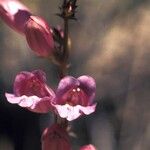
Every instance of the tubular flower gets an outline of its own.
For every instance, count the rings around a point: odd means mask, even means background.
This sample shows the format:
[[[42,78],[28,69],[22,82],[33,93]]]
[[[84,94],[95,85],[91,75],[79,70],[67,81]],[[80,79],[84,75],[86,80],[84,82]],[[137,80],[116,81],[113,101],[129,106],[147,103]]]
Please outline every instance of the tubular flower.
[[[51,110],[52,109],[51,105],[52,101],[55,96],[54,92],[45,84],[46,80],[45,75],[45,73],[39,70],[36,70],[32,72],[25,72],[27,71],[21,72],[16,76],[14,84],[14,94],[5,93],[7,94],[5,94],[7,98],[8,102],[12,103],[13,104],[17,104],[22,107],[24,107],[30,110],[31,111],[36,112],[45,113]]]
[[[71,150],[71,147],[69,142],[69,138],[67,133],[65,129],[61,127],[59,126],[61,125],[55,124],[54,125],[50,127],[45,129],[43,133],[41,141],[42,143],[42,150]]]
[[[95,96],[96,86],[94,79],[92,77],[83,75],[85,76],[81,76],[78,78],[77,79],[71,76],[64,77],[60,82],[57,89],[56,93],[56,97],[55,100],[56,104],[54,105],[56,113],[58,113],[61,118],[65,118],[69,121],[71,121],[77,118],[83,114],[89,115],[95,111],[96,104],[93,104],[93,100]]]
[[[43,72],[39,70],[36,70],[32,72],[22,72],[17,75],[14,84],[14,94],[12,94],[6,93],[6,97],[9,103],[18,104],[19,106],[24,107],[34,112],[44,113],[49,111],[53,111],[54,112],[62,118],[69,120],[67,121],[71,121],[78,118],[79,117],[84,114],[88,115],[94,112],[95,110],[96,104],[93,104],[93,100],[95,96],[96,85],[94,80],[92,77],[88,76],[81,76],[77,79],[71,76],[67,76],[60,80],[58,87],[55,94],[46,84],[46,78],[44,72]]]
[[[90,144],[88,145],[83,146],[79,149],[82,150],[96,150],[96,148],[92,145]]]
[[[24,33],[24,28],[25,24],[29,18],[31,14],[30,10],[20,2],[17,0],[0,0],[0,17],[4,20],[6,24],[15,30],[21,33]]]
[[[35,52],[38,56],[47,57],[51,55],[54,49],[54,41],[52,35],[51,30],[46,21],[41,18],[37,16],[30,16],[30,17],[25,26],[25,31],[26,39],[30,48]]]

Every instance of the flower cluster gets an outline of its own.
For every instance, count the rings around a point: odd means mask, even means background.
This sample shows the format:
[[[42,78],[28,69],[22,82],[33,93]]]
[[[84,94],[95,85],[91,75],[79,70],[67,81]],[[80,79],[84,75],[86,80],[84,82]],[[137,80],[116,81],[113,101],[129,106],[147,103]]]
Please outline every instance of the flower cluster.
[[[14,83],[13,90],[13,94],[7,93],[5,94],[7,101],[13,104],[17,104],[22,107],[36,113],[46,113],[50,112],[54,113],[57,117],[56,121],[52,126],[45,129],[42,135],[41,142],[42,140],[42,150],[71,150],[71,145],[69,141],[69,136],[66,129],[68,124],[63,122],[73,121],[83,115],[89,115],[95,111],[96,105],[93,101],[95,97],[96,88],[96,84],[94,79],[88,75],[84,75],[77,78],[66,74],[68,67],[68,56],[69,58],[68,43],[69,40],[68,35],[68,19],[75,19],[76,5],[77,0],[63,0],[63,4],[60,8],[61,12],[59,15],[64,19],[65,25],[64,30],[56,28],[52,29],[44,19],[38,16],[33,15],[31,11],[18,0],[0,0],[0,16],[4,21],[8,25],[13,29],[18,32],[24,35],[30,48],[39,56],[46,58],[53,58],[59,64],[60,70],[60,80],[56,90],[46,84],[46,74],[41,70],[35,70],[31,72],[25,71],[20,72],[16,77]],[[93,145],[85,145],[80,148],[80,150],[97,150]],[[59,117],[59,121],[57,120]]]
[[[61,117],[61,118],[65,118],[69,121],[71,121],[79,117],[84,114],[88,115],[95,111],[96,104],[93,104],[93,100],[95,96],[96,85],[94,80],[92,77],[88,76],[81,76],[77,79],[71,76],[67,76],[60,80],[56,92],[55,92],[46,84],[46,80],[45,73],[40,70],[36,70],[32,72],[20,72],[16,77],[14,84],[14,94],[12,94],[6,93],[6,94],[7,99],[10,103],[17,104],[22,107],[24,107],[28,109],[33,112],[44,113],[51,111],[55,113]]]

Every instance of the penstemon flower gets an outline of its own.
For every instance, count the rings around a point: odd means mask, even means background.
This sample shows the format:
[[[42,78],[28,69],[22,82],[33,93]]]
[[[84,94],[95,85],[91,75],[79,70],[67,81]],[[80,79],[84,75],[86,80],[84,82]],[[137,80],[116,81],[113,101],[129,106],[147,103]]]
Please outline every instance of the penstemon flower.
[[[29,20],[26,22],[25,29],[25,34],[29,47],[39,56],[45,57],[49,57],[52,53],[54,49],[54,41],[52,36],[51,29],[48,25],[48,23],[43,19],[37,16],[30,16]]]
[[[96,148],[92,145],[90,144],[88,145],[83,146],[79,149],[82,150],[96,150]]]
[[[95,110],[96,104],[93,104],[93,100],[95,96],[95,92],[96,88],[95,82],[93,78],[89,76],[82,76],[78,78],[77,79],[71,76],[64,77],[60,82],[56,91],[56,94],[46,84],[46,80],[45,73],[39,70],[36,70],[32,72],[22,72],[17,75],[14,84],[14,94],[12,94],[6,93],[6,95],[8,102],[15,104],[17,104],[22,107],[24,107],[34,112],[44,113],[49,111],[53,111],[57,114],[62,118],[66,118],[69,121],[76,119],[80,116],[84,114],[88,115],[94,112]]]
[[[59,117],[65,118],[69,121],[73,120],[77,118],[83,114],[87,114],[86,115],[93,113],[95,110],[96,104],[93,104],[93,100],[95,96],[96,86],[94,79],[92,77],[84,75],[85,76],[81,76],[78,78],[77,79],[71,76],[64,77],[59,83],[56,93],[56,97],[55,99],[56,105],[54,105],[58,114],[61,116]]]
[[[25,24],[29,18],[31,14],[31,11],[25,6],[20,2],[17,0],[0,0],[0,17],[4,20],[6,24],[15,30],[21,33],[24,33],[24,28]]]
[[[7,98],[8,102],[12,103],[13,104],[17,104],[22,107],[24,107],[28,109],[33,112],[36,112],[45,113],[51,110],[51,103],[53,100],[55,96],[54,92],[47,86],[45,82],[46,82],[45,73],[40,70],[36,70],[32,72],[27,72],[25,71],[21,72],[16,76],[14,84],[14,94],[5,93],[7,94],[5,94]]]
[[[42,150],[71,150],[71,146],[69,141],[69,137],[67,131],[58,124],[55,124],[50,127],[45,129],[42,136],[41,140],[42,144]]]
[[[22,107],[36,113],[48,113],[50,110],[54,115],[54,119],[55,123],[50,127],[46,128],[43,133],[41,138],[42,150],[71,150],[71,146],[69,140],[68,132],[72,130],[67,130],[69,125],[68,122],[74,120],[83,115],[88,115],[94,112],[96,107],[96,102],[94,105],[93,101],[95,97],[96,89],[96,84],[94,79],[88,75],[84,75],[77,78],[68,75],[69,61],[71,40],[69,36],[69,24],[70,19],[76,20],[76,16],[75,16],[77,5],[76,6],[77,0],[63,0],[62,4],[63,5],[59,7],[61,12],[56,14],[64,20],[64,26],[63,30],[61,27],[51,29],[46,21],[40,17],[32,14],[31,11],[18,0],[0,0],[0,16],[10,27],[19,32],[25,35],[27,42],[29,46],[37,55],[47,59],[58,65],[60,81],[55,92],[51,87],[46,84],[46,75],[43,71],[39,70],[35,70],[31,72],[25,71],[20,72],[16,77],[14,83],[13,92],[12,94],[8,93],[5,94],[7,101],[13,104],[17,104]],[[80,150],[97,150],[93,145],[89,144],[81,147]]]

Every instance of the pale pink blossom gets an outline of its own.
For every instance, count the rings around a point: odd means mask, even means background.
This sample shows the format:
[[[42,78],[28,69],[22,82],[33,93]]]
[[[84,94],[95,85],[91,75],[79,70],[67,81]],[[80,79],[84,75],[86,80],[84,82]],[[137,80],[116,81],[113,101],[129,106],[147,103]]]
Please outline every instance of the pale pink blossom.
[[[71,150],[70,142],[69,141],[69,137],[65,129],[60,126],[61,125],[55,124],[54,125],[50,127],[45,129],[42,136],[41,140],[42,144],[42,150]]]

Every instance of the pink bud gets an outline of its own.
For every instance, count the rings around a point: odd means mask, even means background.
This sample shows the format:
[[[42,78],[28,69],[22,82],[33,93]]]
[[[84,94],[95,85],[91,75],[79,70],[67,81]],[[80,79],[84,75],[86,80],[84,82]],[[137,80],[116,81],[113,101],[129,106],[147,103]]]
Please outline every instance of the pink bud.
[[[88,145],[83,146],[79,149],[82,150],[96,150],[96,148],[92,145],[90,144]]]
[[[27,21],[29,18],[31,14],[30,10],[20,2],[17,0],[0,0],[0,17],[4,20],[6,24],[15,30],[21,33],[24,33],[24,26]]]
[[[26,24],[25,29],[25,33],[27,41],[29,46],[38,56],[47,57],[51,55],[53,51],[54,47],[54,43],[53,39],[52,34],[50,31],[50,27],[48,25],[46,21],[41,18],[37,16],[30,16],[30,17]]]
[[[71,150],[71,147],[69,142],[69,138],[67,133],[64,128],[60,127],[60,125],[56,124],[54,124],[54,125],[48,128],[47,127],[43,133],[42,138],[42,150]]]

